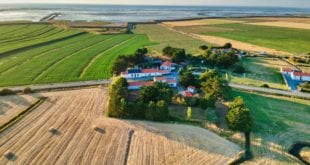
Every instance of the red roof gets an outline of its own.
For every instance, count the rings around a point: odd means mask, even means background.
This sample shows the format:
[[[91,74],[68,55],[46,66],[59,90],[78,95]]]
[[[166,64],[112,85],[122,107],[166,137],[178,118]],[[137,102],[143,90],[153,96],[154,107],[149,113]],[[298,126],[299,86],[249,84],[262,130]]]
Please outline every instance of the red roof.
[[[184,93],[186,97],[192,97],[193,96],[190,92],[186,91],[184,92],[186,93]]]
[[[293,75],[296,76],[306,76],[310,77],[310,73],[298,72],[293,72]]]
[[[164,76],[160,77],[155,77],[155,80],[158,81],[166,81],[168,79]]]
[[[189,86],[187,87],[195,90],[197,88],[193,86]]]
[[[154,82],[152,81],[140,81],[138,82],[130,82],[128,83],[130,87],[131,86],[150,86],[154,84]]]
[[[171,67],[172,63],[173,62],[167,61],[165,61],[161,66]]]
[[[280,69],[284,72],[293,72],[294,70],[290,68],[282,68]]]
[[[176,83],[176,80],[174,79],[169,79],[171,80],[167,80],[167,83]]]

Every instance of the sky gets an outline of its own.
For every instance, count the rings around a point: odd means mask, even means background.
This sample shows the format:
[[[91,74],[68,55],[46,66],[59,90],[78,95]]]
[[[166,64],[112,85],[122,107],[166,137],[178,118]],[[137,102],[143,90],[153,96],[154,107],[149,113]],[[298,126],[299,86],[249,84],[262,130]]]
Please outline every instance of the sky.
[[[186,5],[184,6],[188,5],[197,6],[202,5],[231,6],[264,6],[287,7],[297,7],[310,8],[310,0],[51,0],[0,0],[0,3],[56,3],[90,3],[99,4],[97,3],[104,4],[110,4],[133,5]]]

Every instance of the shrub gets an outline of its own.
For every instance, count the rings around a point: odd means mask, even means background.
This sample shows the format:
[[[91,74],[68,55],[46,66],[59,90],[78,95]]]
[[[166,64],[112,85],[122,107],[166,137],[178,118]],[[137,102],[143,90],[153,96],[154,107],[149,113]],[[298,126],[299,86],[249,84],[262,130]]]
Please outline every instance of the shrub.
[[[267,84],[264,84],[260,85],[260,87],[269,88],[269,85]]]
[[[188,107],[187,112],[187,120],[191,120],[192,118],[192,108],[190,107]]]
[[[187,106],[195,107],[199,105],[200,102],[198,101],[200,101],[199,98],[193,97],[185,97],[184,99]]]
[[[30,87],[26,87],[23,91],[24,94],[28,94],[33,92],[31,88]]]
[[[0,95],[4,96],[5,95],[9,95],[15,93],[13,91],[7,88],[5,88],[0,91]]]
[[[215,123],[217,123],[219,120],[219,118],[215,110],[213,109],[209,109],[206,111],[207,115],[207,119],[212,122]]]
[[[214,94],[206,94],[200,101],[200,106],[202,109],[206,109],[210,107],[211,108],[215,107],[215,103],[217,99],[216,98]]]
[[[202,50],[207,50],[208,48],[208,46],[207,45],[203,45],[198,48]]]
[[[245,73],[245,68],[241,65],[237,65],[234,69],[233,73],[234,72],[240,74]]]

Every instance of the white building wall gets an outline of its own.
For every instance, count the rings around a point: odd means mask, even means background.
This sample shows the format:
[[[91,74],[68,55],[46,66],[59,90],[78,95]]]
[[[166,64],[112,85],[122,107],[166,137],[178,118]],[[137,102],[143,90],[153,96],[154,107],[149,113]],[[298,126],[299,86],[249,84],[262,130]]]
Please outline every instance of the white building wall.
[[[304,81],[310,81],[310,76],[303,76],[302,79]]]

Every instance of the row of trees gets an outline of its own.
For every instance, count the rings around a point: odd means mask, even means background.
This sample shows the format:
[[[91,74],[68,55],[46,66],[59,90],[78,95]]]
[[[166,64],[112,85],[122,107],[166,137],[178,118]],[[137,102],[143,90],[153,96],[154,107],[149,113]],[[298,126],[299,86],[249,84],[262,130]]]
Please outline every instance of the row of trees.
[[[124,118],[140,119],[144,119],[156,121],[164,121],[169,119],[169,115],[168,106],[171,102],[173,96],[173,92],[171,88],[170,88],[168,84],[164,83],[157,82],[152,86],[143,87],[140,91],[138,98],[135,102],[130,102],[128,99],[128,84],[125,78],[118,78],[110,85],[109,90],[109,105],[107,115],[111,117]]]
[[[112,73],[115,74],[119,74],[123,71],[124,71],[129,67],[134,67],[132,66],[136,65],[140,63],[143,63],[145,59],[145,56],[148,52],[147,48],[139,48],[141,49],[137,49],[134,54],[128,55],[122,55],[118,56],[118,57],[113,64],[112,69]]]

